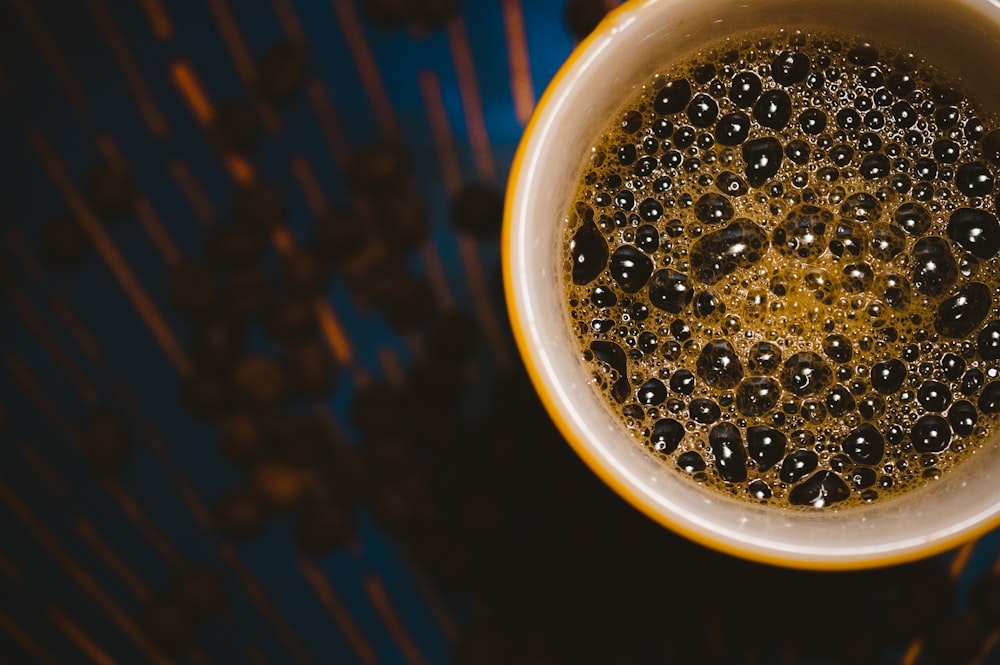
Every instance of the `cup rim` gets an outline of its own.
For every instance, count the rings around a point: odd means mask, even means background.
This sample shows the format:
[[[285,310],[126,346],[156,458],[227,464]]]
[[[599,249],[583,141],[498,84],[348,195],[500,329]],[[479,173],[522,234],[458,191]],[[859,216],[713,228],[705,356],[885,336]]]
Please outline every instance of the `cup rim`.
[[[610,470],[581,437],[577,429],[560,407],[547,382],[535,348],[530,340],[519,301],[517,278],[512,264],[515,252],[515,215],[525,163],[539,127],[553,101],[561,97],[568,80],[599,43],[606,39],[632,13],[638,12],[662,0],[636,0],[621,5],[610,11],[593,31],[577,45],[546,86],[526,126],[511,165],[506,190],[501,245],[504,290],[508,314],[516,343],[531,381],[549,416],[575,452],[600,479],[634,507],[659,524],[697,543],[721,552],[760,563],[811,570],[853,570],[895,565],[929,557],[952,549],[981,537],[1000,524],[1000,510],[994,509],[991,516],[974,525],[960,528],[921,543],[902,545],[897,549],[874,552],[868,550],[846,553],[835,558],[816,558],[801,550],[783,551],[772,545],[768,551],[745,547],[709,530],[700,530],[660,507]]]

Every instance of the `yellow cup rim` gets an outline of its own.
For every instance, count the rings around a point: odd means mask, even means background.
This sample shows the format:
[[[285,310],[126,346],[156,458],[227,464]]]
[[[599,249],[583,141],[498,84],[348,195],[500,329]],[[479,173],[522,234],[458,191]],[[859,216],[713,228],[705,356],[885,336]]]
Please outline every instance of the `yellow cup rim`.
[[[633,488],[612,474],[582,441],[561,410],[542,377],[542,372],[535,362],[530,341],[527,337],[518,306],[511,264],[513,241],[513,211],[517,193],[516,186],[530,144],[537,130],[539,120],[556,93],[572,75],[581,60],[595,44],[605,39],[627,16],[662,0],[628,0],[607,14],[598,26],[578,44],[550,81],[535,107],[523,133],[511,165],[507,183],[501,243],[503,282],[508,315],[516,343],[531,381],[550,417],[568,443],[598,477],[634,507],[659,524],[701,545],[730,555],[764,564],[818,571],[841,571],[876,568],[906,563],[940,554],[982,537],[1000,524],[1000,515],[951,536],[938,539],[918,547],[842,559],[811,559],[777,553],[769,554],[741,548],[711,534],[689,527],[658,510],[635,492]]]

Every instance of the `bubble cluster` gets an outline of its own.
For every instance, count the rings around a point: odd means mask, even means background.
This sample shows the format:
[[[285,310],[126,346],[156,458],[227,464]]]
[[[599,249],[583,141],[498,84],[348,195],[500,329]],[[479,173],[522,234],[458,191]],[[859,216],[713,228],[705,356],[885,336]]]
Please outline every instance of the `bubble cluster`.
[[[928,62],[894,47],[856,43],[856,38],[782,30],[770,34],[734,37],[651,79],[594,146],[568,219],[566,269],[569,312],[596,385],[636,438],[680,472],[730,495],[768,504],[820,507],[880,501],[939,478],[977,450],[1000,410],[1000,222],[997,218],[994,170],[1000,167],[1000,130],[989,127],[991,116]]]

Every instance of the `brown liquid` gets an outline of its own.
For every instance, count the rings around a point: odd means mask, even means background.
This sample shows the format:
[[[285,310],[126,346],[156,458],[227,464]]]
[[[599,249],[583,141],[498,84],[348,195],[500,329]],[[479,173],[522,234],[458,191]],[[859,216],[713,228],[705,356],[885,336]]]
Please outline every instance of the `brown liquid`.
[[[630,101],[595,145],[566,226],[566,278],[569,308],[582,354],[607,402],[637,440],[693,479],[727,494],[774,505],[843,506],[886,499],[933,481],[970,456],[989,431],[1000,397],[1000,351],[991,340],[998,302],[1000,230],[993,197],[995,117],[952,88],[950,80],[917,57],[888,47],[860,48],[853,38],[782,31],[730,39],[656,76]],[[751,71],[763,88],[755,103],[752,75],[745,95],[733,92],[735,75]],[[601,239],[610,258],[602,264]]]

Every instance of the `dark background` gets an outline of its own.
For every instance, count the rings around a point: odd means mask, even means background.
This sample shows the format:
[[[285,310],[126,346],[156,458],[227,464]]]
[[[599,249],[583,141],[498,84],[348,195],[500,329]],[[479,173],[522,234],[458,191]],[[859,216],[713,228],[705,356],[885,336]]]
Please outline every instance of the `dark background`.
[[[992,574],[1000,547],[998,534],[932,560],[876,571],[837,574],[794,572],[744,562],[694,546],[644,519],[598,482],[554,431],[522,373],[510,335],[501,292],[498,242],[503,184],[531,106],[574,45],[615,2],[579,0],[2,0],[0,6],[0,286],[0,665],[23,663],[468,663],[780,663],[1000,663],[1000,578]]]

